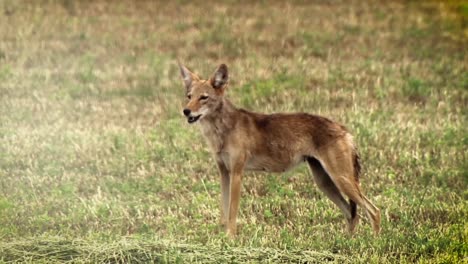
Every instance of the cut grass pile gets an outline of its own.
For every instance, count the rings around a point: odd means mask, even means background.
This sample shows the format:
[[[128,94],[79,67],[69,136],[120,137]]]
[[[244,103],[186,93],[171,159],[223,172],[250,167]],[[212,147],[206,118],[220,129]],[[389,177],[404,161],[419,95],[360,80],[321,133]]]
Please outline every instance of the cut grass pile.
[[[342,256],[326,252],[318,252],[306,250],[284,250],[269,248],[252,248],[230,247],[226,245],[217,248],[200,245],[175,243],[174,241],[144,241],[133,239],[124,239],[110,243],[92,242],[74,239],[70,240],[61,238],[48,237],[42,239],[22,240],[0,245],[0,255],[6,256],[0,259],[5,262],[16,261],[25,262],[32,261],[36,262],[77,263],[146,263],[150,262],[165,263],[191,263],[195,262],[210,263],[229,263],[233,261],[241,263],[249,262],[278,263],[320,263],[333,261],[343,263],[350,262]]]

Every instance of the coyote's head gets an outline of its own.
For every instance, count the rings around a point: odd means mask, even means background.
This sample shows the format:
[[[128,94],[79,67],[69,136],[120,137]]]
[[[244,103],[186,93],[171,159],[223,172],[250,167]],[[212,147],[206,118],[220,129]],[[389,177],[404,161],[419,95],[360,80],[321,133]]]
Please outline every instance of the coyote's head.
[[[223,94],[228,82],[228,69],[225,64],[221,64],[214,73],[208,80],[204,80],[179,63],[179,66],[186,90],[186,94],[187,102],[183,110],[183,114],[186,116],[189,123],[193,123],[208,116],[218,109],[222,101]]]

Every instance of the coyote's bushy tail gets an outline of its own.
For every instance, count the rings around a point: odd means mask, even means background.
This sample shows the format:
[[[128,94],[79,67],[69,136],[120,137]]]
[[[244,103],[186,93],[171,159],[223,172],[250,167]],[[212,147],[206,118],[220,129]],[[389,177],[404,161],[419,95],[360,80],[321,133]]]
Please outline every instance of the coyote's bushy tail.
[[[357,182],[359,182],[359,179],[361,171],[360,157],[356,149],[354,149],[353,154],[353,162],[354,172],[354,176]]]
[[[357,183],[358,185],[359,183],[359,178],[361,171],[361,169],[360,158],[356,148],[354,148],[353,153],[353,160],[354,176]],[[354,201],[350,199],[349,202],[350,202],[351,216],[353,218],[355,218],[357,214],[357,205]]]

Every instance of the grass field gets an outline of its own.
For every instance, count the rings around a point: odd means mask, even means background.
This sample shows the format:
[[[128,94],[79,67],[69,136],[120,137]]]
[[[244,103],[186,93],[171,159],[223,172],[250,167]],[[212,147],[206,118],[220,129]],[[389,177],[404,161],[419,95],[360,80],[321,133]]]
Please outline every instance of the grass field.
[[[328,261],[338,263],[453,263],[468,262],[468,27],[468,3],[460,1],[294,1],[287,3],[276,1],[241,2],[231,1],[50,1],[0,0],[0,262],[64,263],[127,262],[225,263],[266,262],[322,263]],[[305,111],[330,117],[346,125],[356,137],[363,162],[362,186],[365,192],[382,211],[382,234],[374,238],[368,220],[362,216],[356,235],[351,238],[345,232],[345,221],[338,209],[316,188],[306,165],[284,174],[248,173],[244,178],[237,240],[227,239],[218,224],[220,193],[216,166],[197,127],[187,124],[181,113],[185,93],[177,68],[177,57],[203,76],[210,75],[221,62],[230,66],[229,98],[237,105],[252,110],[271,113]]]

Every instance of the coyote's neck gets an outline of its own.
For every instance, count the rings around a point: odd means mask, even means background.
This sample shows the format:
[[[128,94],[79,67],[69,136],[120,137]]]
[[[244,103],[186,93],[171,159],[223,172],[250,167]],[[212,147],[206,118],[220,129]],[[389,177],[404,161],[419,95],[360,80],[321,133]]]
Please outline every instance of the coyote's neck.
[[[212,113],[201,120],[200,121],[200,127],[203,134],[206,140],[214,153],[218,153],[222,152],[224,145],[225,137],[228,133],[234,127],[237,115],[238,109],[230,102],[226,99],[223,98],[223,100],[220,104],[218,109]]]

